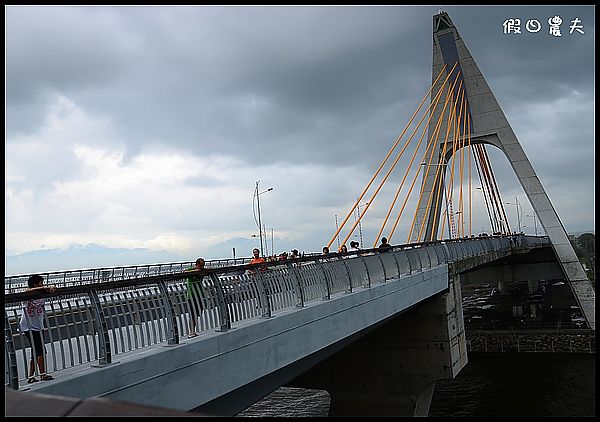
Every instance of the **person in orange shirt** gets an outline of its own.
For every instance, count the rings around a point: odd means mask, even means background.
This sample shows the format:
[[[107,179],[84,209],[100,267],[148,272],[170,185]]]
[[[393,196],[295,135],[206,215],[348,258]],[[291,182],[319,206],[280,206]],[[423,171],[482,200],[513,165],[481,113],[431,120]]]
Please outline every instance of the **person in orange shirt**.
[[[250,261],[250,264],[254,264],[263,263],[265,262],[265,259],[262,257],[260,257],[260,252],[258,248],[254,248],[252,252],[253,252],[253,257]]]
[[[260,257],[260,251],[258,248],[254,248],[252,252],[253,253],[253,257],[250,261],[249,263],[252,264],[261,264],[266,262],[266,260],[262,257]],[[250,274],[254,274],[256,272],[253,270],[248,270],[249,275]],[[262,271],[266,270],[263,268],[261,268],[261,272]]]

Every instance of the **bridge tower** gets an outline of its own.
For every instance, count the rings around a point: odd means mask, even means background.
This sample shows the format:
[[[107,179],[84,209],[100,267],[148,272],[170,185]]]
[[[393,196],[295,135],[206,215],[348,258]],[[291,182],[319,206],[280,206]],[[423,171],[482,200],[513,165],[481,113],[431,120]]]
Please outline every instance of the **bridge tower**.
[[[534,210],[551,241],[554,252],[568,281],[581,310],[591,329],[595,329],[595,293],[570,242],[559,217],[501,108],[482,74],[449,16],[445,11],[433,16],[433,62],[432,73],[434,81],[444,65],[449,72],[458,61],[448,81],[457,80],[455,91],[462,80],[466,101],[466,110],[470,123],[471,145],[481,143],[492,145],[500,149],[506,156]],[[417,227],[421,225],[425,215],[427,215],[425,239],[435,238],[439,229],[442,201],[442,197],[434,194],[427,212],[427,201],[421,201],[417,210]],[[430,166],[425,168],[423,180],[423,197],[428,198],[432,191],[436,171],[436,167]],[[433,136],[435,124],[439,119],[443,107],[441,103],[433,112],[433,117],[428,128],[428,138]],[[442,160],[437,162],[448,163],[455,148],[446,148],[447,153],[442,158],[442,142],[436,152]],[[432,91],[431,100],[442,84],[442,76]],[[441,133],[445,133],[448,121],[445,117],[441,124]],[[410,241],[418,241],[416,232]]]

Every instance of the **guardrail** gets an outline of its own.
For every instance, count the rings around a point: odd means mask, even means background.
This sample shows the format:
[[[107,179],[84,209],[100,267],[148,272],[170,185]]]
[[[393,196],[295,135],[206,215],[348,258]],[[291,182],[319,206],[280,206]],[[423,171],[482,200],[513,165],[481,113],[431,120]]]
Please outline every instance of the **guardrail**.
[[[113,361],[113,356],[160,343],[179,344],[181,335],[190,333],[190,321],[195,315],[199,330],[227,331],[233,323],[255,317],[270,317],[274,312],[293,307],[303,307],[308,301],[329,300],[332,296],[371,286],[467,257],[495,252],[505,252],[515,247],[505,238],[475,239],[396,246],[384,252],[373,249],[350,253],[312,256],[279,262],[254,265],[248,264],[211,268],[195,273],[175,272],[173,265],[169,269],[171,273],[133,278],[113,279],[112,281],[82,280],[72,285],[63,285],[53,293],[25,292],[5,294],[5,385],[16,390],[26,378],[28,365],[26,349],[28,345],[23,333],[18,330],[22,301],[46,297],[44,333],[46,371],[50,373],[85,364],[107,365]],[[543,246],[539,238],[529,239],[523,236],[520,247]],[[194,276],[198,294],[191,296],[187,288],[187,279]]]
[[[65,287],[86,284],[99,283],[160,275],[180,273],[187,268],[194,266],[195,262],[184,261],[186,262],[164,263],[111,267],[106,267],[37,273],[45,278],[46,284],[51,284],[60,287]],[[26,274],[5,276],[5,294],[15,293],[23,291],[27,288],[27,279],[33,274]],[[235,259],[206,260],[206,268],[222,268],[237,265],[249,264],[250,258],[237,258]]]

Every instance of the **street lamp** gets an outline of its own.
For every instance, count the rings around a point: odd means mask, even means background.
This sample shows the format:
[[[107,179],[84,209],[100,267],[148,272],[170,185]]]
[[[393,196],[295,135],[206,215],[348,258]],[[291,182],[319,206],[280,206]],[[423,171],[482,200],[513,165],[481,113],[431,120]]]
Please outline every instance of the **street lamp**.
[[[520,210],[521,206],[519,202],[517,197],[515,195],[515,203],[506,202],[506,204],[513,205],[517,206],[516,207],[517,221],[518,222],[519,234],[522,230],[521,229],[521,219],[520,214],[522,214],[522,209],[520,213]]]
[[[338,233],[337,237],[338,251],[340,247],[339,231],[338,222],[337,213],[334,214],[335,224],[336,232]]]
[[[527,217],[529,217],[533,218],[534,224],[534,228],[535,236],[539,235],[538,234],[537,229],[537,220],[535,214],[533,215],[529,215],[528,213]]]
[[[355,215],[355,220],[358,219],[359,234],[360,244],[361,249],[363,246],[363,238],[361,221],[360,212],[360,208],[361,206],[365,206],[369,204],[369,202],[365,202],[364,204],[358,204],[357,207],[357,218]]]
[[[459,221],[458,226],[454,220],[453,216],[452,221],[451,231],[454,232],[455,238],[459,238],[460,236],[460,216],[462,213],[462,211],[458,211],[451,214],[457,217],[455,218]]]
[[[262,229],[261,216],[259,196],[262,194],[272,191],[273,187],[269,188],[265,191],[259,192],[259,185],[260,179],[256,184],[255,190],[253,196],[253,213],[254,211],[254,197],[257,201],[258,215],[258,221],[256,221],[256,214],[255,217],[255,221],[259,229],[260,240],[261,248],[261,256],[265,257],[264,256],[263,247],[263,236]]]

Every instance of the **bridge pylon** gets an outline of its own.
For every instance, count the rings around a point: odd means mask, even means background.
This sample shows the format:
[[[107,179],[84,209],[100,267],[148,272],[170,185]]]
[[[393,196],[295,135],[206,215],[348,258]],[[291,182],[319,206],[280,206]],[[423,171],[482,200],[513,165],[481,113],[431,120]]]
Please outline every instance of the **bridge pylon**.
[[[590,328],[595,330],[595,292],[570,242],[560,219],[506,117],[484,77],[449,16],[445,11],[433,16],[433,51],[432,82],[446,64],[446,72],[452,70],[449,80],[456,80],[455,95],[459,95],[456,87],[460,85],[463,89],[469,125],[471,144],[488,144],[499,148],[506,156],[533,208],[549,238],[558,261]],[[425,226],[425,239],[436,239],[439,228],[443,195],[436,195],[433,187],[437,168],[433,166],[426,166],[423,178],[423,197],[428,198],[434,190],[432,201],[420,201],[417,210],[417,228],[427,218]],[[442,144],[440,143],[434,159],[436,163],[448,163],[456,148],[447,148],[442,158]],[[440,118],[443,106],[439,104],[435,109],[428,130],[429,141],[433,135],[436,123]],[[443,76],[434,87],[431,97],[433,102],[434,95],[442,86]],[[445,133],[449,117],[443,117],[440,133]],[[418,242],[418,231],[413,233],[411,241]]]

